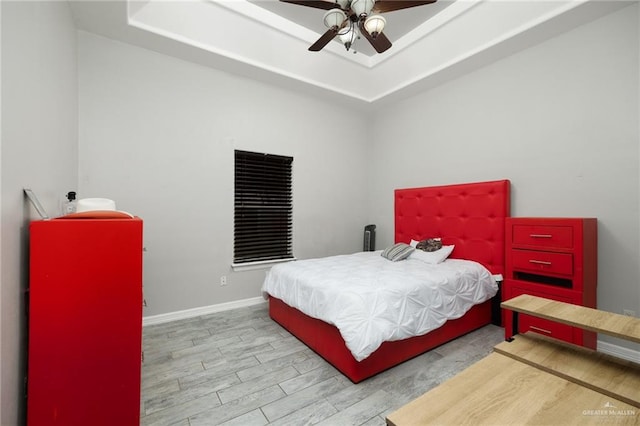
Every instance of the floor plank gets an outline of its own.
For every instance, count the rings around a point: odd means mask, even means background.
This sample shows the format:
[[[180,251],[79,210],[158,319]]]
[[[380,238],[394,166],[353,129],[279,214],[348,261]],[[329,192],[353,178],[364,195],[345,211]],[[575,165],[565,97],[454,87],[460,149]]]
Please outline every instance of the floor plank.
[[[141,425],[294,425],[309,424],[374,426],[385,424],[385,416],[451,377],[491,352],[493,347],[503,340],[503,328],[489,325],[357,384],[351,382],[307,347],[269,318],[266,304],[262,304],[179,321],[145,327],[143,332],[145,357],[143,365]]]

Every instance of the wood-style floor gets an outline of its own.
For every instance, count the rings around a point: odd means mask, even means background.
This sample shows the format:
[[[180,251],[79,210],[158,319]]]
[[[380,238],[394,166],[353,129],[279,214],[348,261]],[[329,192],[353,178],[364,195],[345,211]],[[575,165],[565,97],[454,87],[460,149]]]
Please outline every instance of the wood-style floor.
[[[209,426],[214,425],[303,425],[308,424],[333,425],[385,425],[385,416],[487,355],[504,337],[502,328],[490,325],[433,350],[358,384],[354,384],[268,317],[267,304],[253,306],[144,328],[144,359],[142,377],[141,425]]]

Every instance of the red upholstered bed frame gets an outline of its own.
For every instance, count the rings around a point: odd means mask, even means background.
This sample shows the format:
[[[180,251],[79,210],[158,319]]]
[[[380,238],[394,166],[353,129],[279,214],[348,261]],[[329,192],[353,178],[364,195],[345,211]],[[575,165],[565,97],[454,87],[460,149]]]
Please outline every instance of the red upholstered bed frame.
[[[402,189],[395,190],[395,241],[409,243],[411,239],[417,240],[434,237],[441,237],[445,245],[455,244],[455,248],[450,257],[474,260],[484,265],[494,274],[504,274],[504,218],[510,216],[510,184],[508,180],[420,188]],[[433,348],[490,323],[491,319],[491,300],[475,306],[461,318],[448,321],[441,327],[425,335],[398,341],[386,342],[369,357],[360,362],[356,361],[346,346],[337,328],[332,325],[306,315],[276,298],[269,297],[269,312],[271,317],[339,370],[355,383],[363,380]]]

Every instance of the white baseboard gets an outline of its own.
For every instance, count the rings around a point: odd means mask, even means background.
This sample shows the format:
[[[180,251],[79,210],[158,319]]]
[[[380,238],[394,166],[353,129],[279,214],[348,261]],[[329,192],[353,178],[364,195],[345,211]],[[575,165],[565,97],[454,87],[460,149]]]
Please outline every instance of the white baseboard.
[[[640,351],[624,347],[607,342],[602,341],[598,340],[597,345],[597,350],[600,352],[633,362],[640,363]]]
[[[156,315],[143,317],[143,326],[153,325],[165,323],[178,320],[191,318],[199,316],[245,307],[257,305],[267,301],[262,297],[254,297],[256,298],[245,299],[236,301],[213,305],[178,311]]]

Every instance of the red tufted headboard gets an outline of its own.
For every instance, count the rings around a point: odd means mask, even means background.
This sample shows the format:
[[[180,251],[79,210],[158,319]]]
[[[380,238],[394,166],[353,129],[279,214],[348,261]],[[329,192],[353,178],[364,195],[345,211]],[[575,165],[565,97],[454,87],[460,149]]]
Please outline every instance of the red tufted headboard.
[[[494,274],[504,274],[505,252],[504,248],[505,227],[504,218],[510,216],[510,180],[494,181],[419,188],[399,189],[395,190],[395,241],[409,243],[411,239],[418,240],[428,238],[441,237],[444,245],[454,244],[455,248],[450,257],[477,261],[485,266]]]

